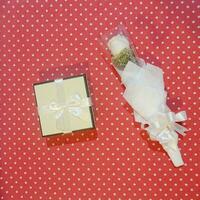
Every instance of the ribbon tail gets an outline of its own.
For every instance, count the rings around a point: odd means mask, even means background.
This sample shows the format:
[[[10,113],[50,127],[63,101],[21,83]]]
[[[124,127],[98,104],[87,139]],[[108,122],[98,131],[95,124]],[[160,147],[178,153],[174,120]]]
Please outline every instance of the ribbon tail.
[[[186,135],[185,132],[189,130],[188,129],[181,125],[177,123],[175,123],[174,126],[174,130],[180,134],[184,136]]]

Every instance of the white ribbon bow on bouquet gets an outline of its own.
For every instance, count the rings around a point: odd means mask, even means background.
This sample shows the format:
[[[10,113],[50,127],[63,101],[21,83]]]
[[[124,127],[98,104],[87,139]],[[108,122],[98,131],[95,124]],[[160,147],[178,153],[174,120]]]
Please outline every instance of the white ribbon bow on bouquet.
[[[141,123],[142,127],[147,131],[151,139],[158,141],[164,149],[168,154],[172,161],[175,166],[178,167],[184,164],[178,147],[178,133],[184,136],[184,132],[188,130],[176,122],[181,122],[187,119],[185,110],[176,114],[172,112],[168,107],[166,103],[167,92],[164,90],[163,72],[161,69],[155,66],[148,63],[140,67],[134,63],[129,61],[120,75],[121,75],[122,81],[126,88],[123,96],[128,102],[134,110],[134,116],[136,121]],[[149,127],[144,128],[146,124]]]

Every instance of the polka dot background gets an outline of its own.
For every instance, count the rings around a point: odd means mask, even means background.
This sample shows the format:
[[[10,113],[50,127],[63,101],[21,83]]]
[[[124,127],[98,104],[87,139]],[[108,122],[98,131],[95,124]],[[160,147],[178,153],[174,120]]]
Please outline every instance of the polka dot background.
[[[199,84],[198,36],[199,2],[195,0],[187,1],[141,0],[135,1],[121,0],[117,1],[79,0],[52,1],[26,0],[1,0],[0,8],[0,110],[0,198],[5,200],[18,199],[48,200],[79,199],[100,199],[163,200],[167,199],[192,200],[200,199],[199,127],[199,101],[200,97]],[[179,144],[185,164],[182,168],[174,168],[168,157],[158,144],[150,141],[147,135],[133,119],[130,108],[122,97],[123,89],[118,78],[112,68],[102,57],[98,42],[98,36],[122,22],[129,32],[138,52],[139,56],[163,69],[169,98],[168,103],[173,111],[187,110],[188,120],[184,124],[189,130],[186,137],[180,138]],[[90,79],[93,88],[92,95],[95,105],[97,137],[87,141],[60,143],[56,145],[48,145],[48,139],[42,138],[38,119],[35,99],[32,85],[40,80],[40,72],[48,68],[53,69],[85,62],[89,63]]]

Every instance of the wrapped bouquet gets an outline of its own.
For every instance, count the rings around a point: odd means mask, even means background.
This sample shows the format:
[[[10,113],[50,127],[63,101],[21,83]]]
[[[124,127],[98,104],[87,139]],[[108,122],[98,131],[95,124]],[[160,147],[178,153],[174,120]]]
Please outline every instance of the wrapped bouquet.
[[[185,135],[186,128],[176,122],[181,122],[187,120],[186,112],[184,111],[177,113],[172,112],[166,103],[167,92],[165,91],[163,77],[163,73],[162,69],[154,65],[145,62],[141,59],[137,57],[136,52],[130,40],[126,31],[123,26],[119,26],[113,31],[101,37],[104,44],[110,53],[112,62],[115,68],[119,74],[124,85],[126,89],[123,95],[124,97],[134,110],[134,117],[137,122],[141,123],[141,127],[146,130],[152,140],[155,140],[159,142],[167,153],[175,166],[178,167],[184,165],[181,155],[180,151],[178,147],[178,134]]]

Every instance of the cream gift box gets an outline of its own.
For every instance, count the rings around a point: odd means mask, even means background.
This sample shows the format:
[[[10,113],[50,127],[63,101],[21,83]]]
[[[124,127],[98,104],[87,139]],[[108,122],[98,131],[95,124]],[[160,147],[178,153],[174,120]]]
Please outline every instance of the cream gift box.
[[[80,75],[57,80],[39,83],[34,84],[34,88],[35,94],[38,110],[40,122],[41,126],[42,136],[48,136],[57,134],[68,133],[90,129],[94,128],[94,119],[88,86],[87,82],[86,75]]]

